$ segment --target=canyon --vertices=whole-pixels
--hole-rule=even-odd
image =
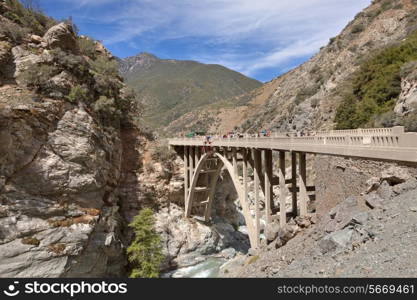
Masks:
[[[156,133],[143,117],[143,106],[149,105],[149,97],[137,98],[131,90],[140,88],[136,82],[122,79],[128,70],[101,43],[75,33],[70,22],[59,22],[18,5],[16,1],[1,0],[0,8],[0,277],[127,277],[131,268],[126,252],[134,234],[128,225],[142,208],[148,207],[154,210],[155,230],[161,238],[164,258],[160,273],[165,277],[200,276],[241,277],[316,277],[415,276],[417,267],[413,258],[417,216],[417,168],[410,164],[316,155],[308,155],[308,185],[315,186],[315,199],[309,207],[308,219],[292,218],[271,237],[263,236],[260,249],[250,249],[246,226],[231,177],[225,169],[221,173],[217,185],[210,224],[184,218],[184,162],[169,149],[163,136],[172,137],[179,133],[198,130],[222,134],[238,128],[243,132],[256,133],[267,127],[273,132],[330,130],[337,126],[336,116],[352,79],[373,54],[392,46],[398,46],[417,29],[417,2],[410,0],[374,1],[341,32],[306,63],[265,84],[237,75],[242,84],[216,98],[216,103],[199,103],[198,107],[188,107],[186,101]],[[403,125],[413,131],[417,81],[414,61],[408,61],[401,69],[399,80],[400,89],[389,110],[374,116],[368,125]],[[140,55],[141,68],[149,66],[154,56]],[[273,186],[273,200],[278,203],[280,193],[279,186]],[[249,193],[249,202],[254,203],[255,194]],[[248,185],[252,191],[254,183],[252,177]],[[220,67],[221,74],[231,74]],[[171,93],[163,83],[164,92]]]

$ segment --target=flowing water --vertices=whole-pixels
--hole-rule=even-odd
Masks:
[[[193,266],[178,269],[165,274],[161,277],[184,278],[213,278],[217,277],[221,266],[227,261],[222,258],[210,257],[204,261]]]

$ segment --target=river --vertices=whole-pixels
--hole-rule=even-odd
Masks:
[[[227,262],[227,260],[223,258],[209,257],[204,261],[195,265],[183,268],[178,269],[170,272],[165,273],[160,277],[167,278],[217,278],[220,268],[223,264]]]

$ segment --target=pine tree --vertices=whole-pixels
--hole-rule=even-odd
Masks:
[[[163,259],[161,240],[159,235],[156,232],[154,228],[154,222],[153,210],[146,208],[140,211],[138,215],[134,217],[133,221],[128,226],[134,229],[135,237],[132,243],[127,250],[129,261],[136,267],[134,267],[130,276],[132,278],[155,278],[159,277],[160,266]]]

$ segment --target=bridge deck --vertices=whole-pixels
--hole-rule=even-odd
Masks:
[[[291,151],[318,154],[386,160],[390,160],[408,162],[417,162],[417,133],[405,133],[403,127],[393,127],[395,128],[339,131],[321,132],[314,136],[308,136],[300,137],[280,135],[274,135],[270,137],[252,137],[246,134],[242,137],[230,138],[223,138],[218,136],[212,137],[210,146],[215,147],[247,148],[268,149],[286,151]],[[205,137],[195,137],[193,138],[184,138],[170,139],[168,143],[172,146],[205,146]]]

